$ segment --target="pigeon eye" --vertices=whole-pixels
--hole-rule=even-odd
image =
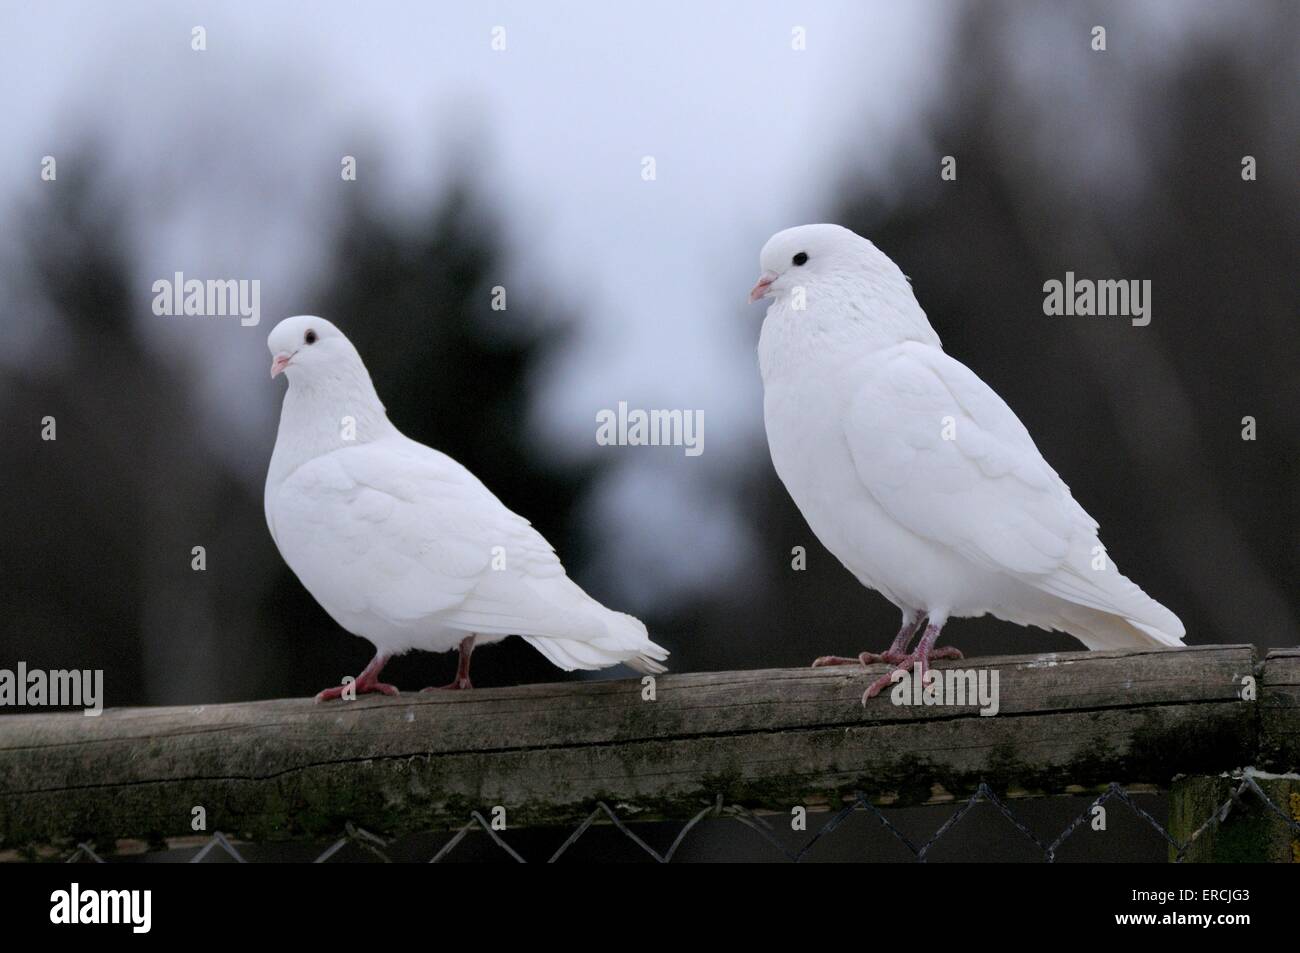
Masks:
[[[314,344],[318,338],[314,330],[309,329],[305,334],[304,339],[305,343],[308,345]]]
[[[806,252],[799,252],[792,257],[792,264],[795,266],[802,266],[808,261],[809,257]]]

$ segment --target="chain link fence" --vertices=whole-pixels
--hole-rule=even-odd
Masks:
[[[657,851],[634,829],[644,823],[625,819],[611,806],[601,801],[552,853],[532,859],[555,863],[565,858],[576,844],[598,827],[617,833],[650,860],[665,864],[677,858],[684,843],[705,821],[729,821],[749,831],[771,848],[773,858],[798,863],[808,860],[814,848],[841,833],[847,820],[858,813],[867,815],[918,862],[929,861],[932,850],[978,805],[985,802],[995,808],[1043,861],[1056,863],[1060,849],[1079,828],[1089,824],[1099,808],[1113,801],[1123,805],[1163,840],[1174,863],[1184,862],[1193,846],[1206,834],[1230,824],[1234,811],[1251,804],[1279,819],[1297,838],[1292,846],[1294,862],[1300,863],[1300,795],[1292,795],[1292,803],[1281,807],[1270,798],[1249,771],[1234,773],[1231,793],[1185,841],[1180,841],[1155,817],[1118,784],[1111,784],[1050,841],[1041,838],[1015,811],[986,784],[981,783],[975,793],[959,804],[929,838],[919,842],[906,834],[890,819],[890,811],[878,808],[861,794],[834,813],[800,845],[792,849],[769,819],[743,806],[726,804],[721,797],[682,824],[664,852]],[[472,833],[484,834],[501,859],[524,864],[529,860],[478,810],[427,860],[428,864],[446,861],[463,848]],[[343,850],[351,845],[369,859],[391,863],[393,842],[348,822],[342,835],[313,859],[316,864],[343,859]],[[242,863],[250,862],[234,841],[217,831],[187,860],[192,864],[224,859]],[[92,843],[79,843],[65,862],[107,863]]]

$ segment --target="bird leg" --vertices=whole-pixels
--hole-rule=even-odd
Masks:
[[[470,662],[476,636],[472,635],[461,640],[459,644],[459,657],[456,677],[452,682],[442,686],[424,688],[421,692],[426,692],[442,690],[467,690],[473,687],[470,678]]]
[[[905,616],[902,626],[890,647],[883,653],[862,652],[858,657],[826,656],[820,657],[812,663],[812,668],[851,664],[861,664],[865,666],[882,662],[892,664],[901,663],[907,656],[907,648],[925,618],[924,614],[920,614],[914,619],[910,620]]]
[[[961,659],[963,654],[954,647],[934,648],[934,644],[939,636],[942,626],[933,624],[928,625],[915,650],[901,659],[890,672],[874,681],[867,689],[862,698],[864,706],[868,699],[874,697],[891,684],[895,673],[899,672],[914,671],[914,677],[924,679],[931,660],[950,658]]]
[[[341,698],[351,687],[357,696],[364,694],[377,692],[387,695],[397,696],[399,692],[395,686],[378,681],[378,676],[391,656],[382,654],[377,654],[354,681],[322,690],[315,697],[315,702]]]

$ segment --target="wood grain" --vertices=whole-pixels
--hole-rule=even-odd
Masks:
[[[1168,787],[1175,775],[1211,774],[1252,763],[1278,771],[1295,768],[1300,710],[1300,652],[1274,653],[1261,675],[1259,701],[1241,699],[1243,678],[1260,673],[1252,646],[1200,646],[1176,650],[1064,653],[939,663],[999,672],[1000,712],[984,718],[972,707],[898,707],[884,694],[862,707],[861,691],[884,667],[671,674],[657,678],[654,701],[644,700],[641,680],[585,681],[317,704],[305,699],[185,707],[109,710],[96,719],[73,713],[0,717],[0,848],[136,837],[151,842],[191,834],[192,808],[205,808],[208,829],[257,840],[334,836],[347,821],[388,835],[461,826],[472,811],[504,806],[510,827],[574,823],[602,799],[628,818],[685,818],[717,800],[761,809],[837,806],[858,791],[880,804],[919,805],[968,794],[982,781],[1007,797],[1096,791],[1110,782]]]

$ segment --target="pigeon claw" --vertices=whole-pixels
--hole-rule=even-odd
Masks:
[[[862,703],[865,707],[868,700],[877,696],[880,692],[893,683],[895,674],[911,671],[915,668],[923,679],[929,667],[929,662],[935,660],[964,658],[961,651],[951,646],[938,648],[919,647],[911,654],[897,660],[888,658],[889,653],[874,657],[897,665],[889,672],[874,681],[863,694]],[[864,665],[868,664],[864,659],[872,653],[863,653]]]
[[[823,656],[817,658],[811,663],[811,667],[815,668],[837,666],[843,665],[858,664],[859,658],[839,656]]]
[[[883,663],[888,664],[895,664],[900,663],[908,656],[903,652],[885,651],[881,653],[863,652],[855,657],[833,656],[825,656],[817,658],[812,664],[812,668],[860,664],[864,666]]]
[[[430,687],[420,690],[424,693],[446,690],[468,690],[472,688],[470,673],[471,659],[476,636],[471,634],[460,641],[457,671],[455,679],[446,685]]]
[[[349,689],[354,689],[356,696],[371,693],[379,693],[389,696],[396,696],[400,694],[398,688],[393,685],[376,681],[370,682],[364,682],[358,680],[344,685],[334,686],[323,690],[316,695],[314,699],[316,703],[342,698]]]
[[[895,673],[905,672],[913,668],[913,660],[908,659],[885,675],[877,679],[867,688],[862,697],[862,706],[866,706],[869,699],[876,697],[883,689],[890,686],[893,682]]]
[[[864,652],[860,654],[858,661],[865,667],[875,664],[891,664],[896,665],[901,663],[908,658],[907,653],[888,650],[881,653]]]
[[[468,690],[473,688],[470,680],[467,676],[455,680],[445,685],[439,686],[432,686],[422,689],[421,693],[456,690]]]
[[[314,697],[317,703],[343,697],[347,692],[350,697],[371,693],[380,693],[391,696],[397,696],[400,692],[394,685],[380,682],[378,678],[390,656],[385,654],[377,654],[361,673],[352,681],[322,690]]]

